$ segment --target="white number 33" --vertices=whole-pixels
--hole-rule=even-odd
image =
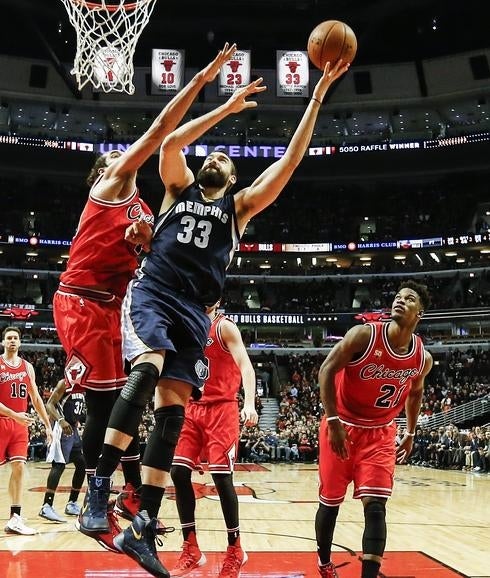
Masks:
[[[212,223],[206,220],[195,221],[197,220],[191,216],[184,216],[181,220],[181,224],[183,227],[183,231],[177,234],[177,239],[179,242],[187,244],[192,242],[199,248],[206,248],[209,243],[209,239],[212,228]]]

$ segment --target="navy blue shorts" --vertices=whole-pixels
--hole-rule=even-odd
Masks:
[[[201,391],[208,374],[208,365],[203,353],[207,340],[211,322],[203,306],[169,290],[155,289],[145,278],[145,283],[134,279],[129,285],[123,302],[122,311],[123,357],[130,362],[143,353],[154,351],[166,351],[161,377],[187,382]]]
[[[78,452],[82,452],[82,444],[80,436],[78,430],[74,425],[72,427],[74,434],[69,436],[62,434],[60,440],[61,448],[66,465],[71,462],[70,456],[74,451]]]

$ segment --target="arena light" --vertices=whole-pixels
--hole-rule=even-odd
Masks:
[[[445,254],[446,257],[453,257],[457,256],[457,252],[451,251],[447,252]]]

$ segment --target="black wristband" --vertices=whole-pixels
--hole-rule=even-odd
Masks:
[[[318,102],[321,106],[322,105],[322,101],[321,101],[314,97],[311,97],[311,100],[314,101]]]

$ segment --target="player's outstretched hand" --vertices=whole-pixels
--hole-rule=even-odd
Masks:
[[[260,77],[246,86],[238,89],[230,96],[227,103],[230,108],[230,113],[238,113],[245,109],[257,107],[257,101],[246,101],[247,98],[255,94],[265,91],[268,87],[260,85],[262,84],[264,78]]]
[[[332,83],[346,73],[350,66],[350,63],[345,63],[340,59],[334,64],[327,62],[324,69],[323,74],[319,80],[313,91],[312,98],[316,99],[322,102],[325,96],[325,95]]]
[[[223,48],[219,51],[217,55],[212,62],[209,63],[203,71],[203,76],[206,82],[211,82],[215,79],[219,72],[221,67],[232,57],[235,52],[237,47],[235,43],[230,46],[228,42],[226,42]]]

